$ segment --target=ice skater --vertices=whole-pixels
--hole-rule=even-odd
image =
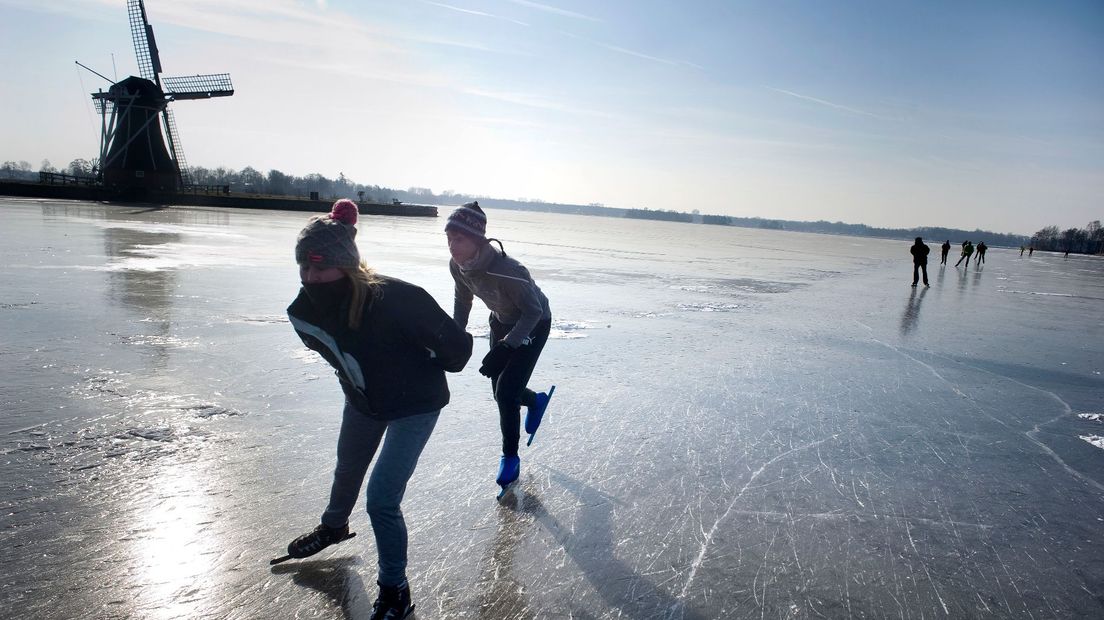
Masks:
[[[914,244],[909,248],[913,258],[913,278],[912,287],[916,287],[920,277],[921,269],[923,273],[923,282],[925,287],[929,286],[927,271],[927,259],[930,249],[923,241],[921,237],[916,237]]]
[[[373,457],[379,452],[366,487],[366,508],[376,540],[379,594],[370,617],[374,620],[406,618],[414,609],[405,571],[407,566],[407,530],[400,504],[420,456],[449,397],[445,372],[460,372],[471,356],[473,340],[423,289],[403,281],[378,274],[362,263],[355,240],[358,208],[351,200],[338,200],[328,215],[316,216],[299,232],[295,249],[302,287],[287,312],[298,337],[335,368],[345,399],[329,502],[316,529],[290,542],[287,556],[274,561],[311,556],[328,546],[352,537],[348,522]]]
[[[525,428],[531,444],[555,387],[546,392],[533,392],[527,386],[550,332],[551,312],[547,298],[521,263],[506,255],[500,241],[486,238],[487,217],[476,201],[460,207],[450,214],[445,228],[450,255],[449,268],[455,283],[454,320],[462,328],[466,328],[475,296],[490,309],[490,350],[483,359],[478,372],[491,379],[493,395],[498,406],[502,443],[502,450],[496,482],[502,489],[499,498],[520,475],[519,441],[520,433],[520,406],[527,406]],[[498,243],[499,249],[491,245],[491,241]]]
[[[976,247],[976,255],[975,266],[979,266],[985,262],[985,255],[987,248],[986,244],[982,240]]]
[[[958,267],[965,259],[966,263],[965,269],[968,269],[971,255],[973,254],[974,248],[972,244],[968,239],[962,243],[962,252],[959,260],[956,262],[955,267]]]
[[[945,265],[947,261],[948,254],[951,247],[949,240],[945,240],[941,247],[941,265]]]

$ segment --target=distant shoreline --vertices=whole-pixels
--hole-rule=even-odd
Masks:
[[[985,241],[988,246],[1016,248],[1029,245],[1032,238],[1028,236],[978,230],[970,231],[939,227],[922,227],[906,229],[893,229],[872,227],[861,224],[821,221],[810,222],[749,217],[742,217],[643,209],[628,209],[589,205],[571,205],[555,203],[528,203],[487,198],[479,198],[481,206],[514,210],[563,213],[622,218],[642,219],[680,223],[731,226],[745,228],[902,240],[911,241],[919,236],[929,243],[949,240],[956,245],[967,239],[974,241]]]
[[[159,204],[167,206],[190,206],[282,210],[286,211],[327,212],[330,208],[330,201],[313,198],[305,198],[286,196],[260,196],[244,194],[221,193],[191,193],[185,192],[163,193],[125,194],[94,185],[66,185],[5,181],[0,181],[0,195],[36,198],[49,198],[119,203]],[[397,203],[387,204],[366,201],[358,202],[360,214],[417,217],[438,217],[438,208],[433,205]]]

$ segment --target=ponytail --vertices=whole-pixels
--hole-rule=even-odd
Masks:
[[[370,308],[373,302],[382,295],[382,278],[362,260],[356,269],[342,268],[351,283],[351,294],[347,324],[350,329],[359,330],[365,307]]]

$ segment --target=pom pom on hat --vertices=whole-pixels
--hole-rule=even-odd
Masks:
[[[340,199],[333,204],[329,217],[334,220],[336,220],[346,224],[353,225],[357,224],[358,215],[359,211],[356,203],[349,199]]]
[[[446,224],[445,231],[455,230],[485,241],[487,219],[485,214],[476,201],[467,203],[453,211],[450,215]]]
[[[308,264],[323,267],[333,267],[356,268],[360,263],[360,256],[355,240],[357,230],[355,226],[358,216],[358,206],[350,199],[341,199],[334,203],[330,213],[313,217],[301,231],[298,236],[295,249],[296,262],[302,265]]]

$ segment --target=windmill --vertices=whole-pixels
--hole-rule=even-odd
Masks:
[[[127,0],[131,31],[141,77],[132,76],[112,84],[108,91],[93,93],[92,97],[101,118],[100,171],[102,183],[106,186],[122,190],[174,191],[192,184],[173,115],[168,106],[172,101],[230,96],[235,92],[228,73],[161,78],[162,68],[152,27],[148,23],[143,0]]]

